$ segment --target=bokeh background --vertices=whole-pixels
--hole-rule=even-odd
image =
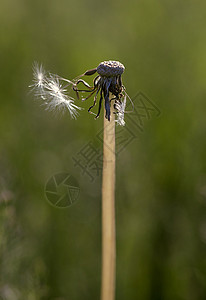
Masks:
[[[166,300],[197,300],[206,299],[206,124],[205,116],[206,106],[206,38],[206,5],[204,1],[180,0],[97,1],[51,0],[2,0],[0,12],[0,53],[1,61],[0,84],[0,157],[0,298],[4,300],[33,300],[37,299],[62,300],[99,299],[101,277],[101,176],[97,176],[93,182],[75,166],[72,158],[83,146],[95,138],[102,127],[102,116],[96,121],[84,109],[77,120],[72,120],[68,113],[61,117],[44,110],[28,87],[32,82],[32,65],[35,60],[42,63],[47,70],[70,79],[74,78],[88,69],[95,67],[102,61],[111,59],[121,61],[126,68],[123,78],[124,84],[131,99],[141,90],[161,111],[160,116],[144,121],[144,131],[117,156],[116,203],[117,241],[117,299]],[[58,209],[49,204],[44,195],[44,187],[49,178],[59,172],[67,172],[76,178],[81,189],[78,201],[68,208]],[[82,105],[87,108],[92,99]]]

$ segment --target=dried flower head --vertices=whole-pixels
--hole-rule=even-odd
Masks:
[[[109,61],[105,61],[100,63],[97,68],[90,70],[86,71],[83,75],[94,75],[97,71],[98,75],[93,79],[93,86],[91,86],[85,81],[79,78],[75,83],[73,88],[76,92],[79,98],[79,92],[90,92],[89,96],[82,100],[86,100],[90,97],[96,92],[94,99],[93,105],[89,107],[88,111],[91,112],[91,109],[96,105],[98,93],[100,93],[100,96],[98,112],[95,118],[98,118],[100,114],[103,99],[104,97],[105,103],[105,107],[106,113],[105,117],[110,121],[110,109],[111,101],[114,100],[114,106],[116,110],[117,118],[117,123],[123,126],[125,125],[124,118],[125,109],[126,105],[126,99],[128,96],[122,83],[121,76],[125,69],[124,65],[117,61]],[[78,89],[77,86],[80,83],[84,84],[87,89]],[[109,96],[110,93],[114,96],[111,100]]]
[[[84,101],[94,95],[94,99],[93,104],[89,107],[88,112],[94,114],[91,110],[96,104],[98,95],[100,94],[98,111],[95,118],[99,117],[101,110],[103,98],[106,112],[105,116],[110,122],[110,106],[114,104],[115,112],[117,116],[116,122],[123,127],[125,124],[124,117],[127,97],[131,102],[131,100],[127,94],[124,85],[123,87],[121,76],[125,69],[124,65],[117,61],[110,61],[101,62],[96,68],[87,71],[76,79],[71,81],[69,80],[50,73],[46,73],[42,66],[35,63],[34,66],[34,83],[31,87],[35,90],[35,94],[41,98],[47,106],[47,109],[54,110],[63,110],[68,109],[72,118],[76,118],[78,114],[77,110],[81,110],[81,108],[74,104],[74,99],[68,94],[67,87],[72,86],[79,100],[79,93],[90,93],[87,97],[81,99]],[[93,86],[91,86],[84,80],[80,77],[94,75],[97,71],[97,75],[93,81]],[[77,88],[79,84],[83,84],[85,87],[81,89]],[[63,87],[63,82],[67,83]]]

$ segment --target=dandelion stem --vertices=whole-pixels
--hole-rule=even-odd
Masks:
[[[104,132],[103,155],[103,164],[102,187],[102,277],[101,296],[101,300],[115,300],[115,286],[116,252],[115,224],[115,118],[113,105],[111,105],[111,117],[110,122],[104,117]],[[111,100],[111,94],[110,97]]]

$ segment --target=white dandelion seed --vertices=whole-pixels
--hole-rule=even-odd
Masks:
[[[45,70],[44,70],[42,65],[38,65],[38,64],[36,61],[33,66],[33,75],[34,77],[33,81],[34,83],[35,84],[31,85],[31,87],[38,88],[43,88],[46,76],[46,74]]]
[[[81,110],[82,108],[74,104],[75,99],[65,93],[67,92],[66,85],[65,87],[61,84],[58,76],[53,74],[50,74],[50,76],[47,80],[45,84],[46,95],[49,100],[48,102],[47,100],[47,109],[54,111],[57,109],[57,110],[61,111],[65,111],[67,108],[72,118],[76,118],[78,114],[77,110]]]
[[[115,103],[115,107],[117,111],[117,120],[114,121],[116,121],[118,125],[123,126],[125,125],[124,117],[126,104],[126,96],[125,94],[123,101],[121,102],[119,101]]]
[[[72,118],[76,118],[78,114],[78,110],[83,109],[74,104],[74,99],[67,94],[67,90],[66,88],[69,84],[73,84],[72,81],[66,80],[61,78],[57,75],[49,73],[48,76],[42,65],[35,63],[33,67],[34,84],[30,86],[35,90],[35,95],[45,101],[42,104],[46,105],[48,110],[55,111],[60,111],[64,112],[67,108]],[[61,80],[67,81],[67,85],[65,86],[62,85]]]

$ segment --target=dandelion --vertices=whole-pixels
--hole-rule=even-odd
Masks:
[[[104,123],[103,163],[102,178],[102,273],[101,300],[114,300],[115,296],[115,259],[116,253],[115,230],[115,163],[116,159],[115,154],[115,123],[121,126],[125,125],[124,118],[127,98],[131,101],[122,82],[121,76],[125,69],[124,65],[117,61],[103,61],[95,68],[87,71],[75,79],[71,81],[54,74],[45,72],[42,66],[35,63],[34,68],[34,83],[31,87],[35,90],[35,94],[42,99],[48,110],[59,110],[63,111],[68,110],[72,118],[76,118],[79,110],[83,109],[74,104],[75,100],[69,94],[67,89],[69,85],[75,92],[78,99],[80,94],[88,93],[88,96],[82,97],[82,101],[88,100],[93,94],[94,98],[93,103],[87,111],[95,115],[96,120],[99,116],[101,111],[103,100],[104,102],[104,110],[105,114]],[[96,73],[98,74],[93,81],[93,86],[91,86],[84,80],[80,77],[92,75]],[[97,114],[92,111],[99,98],[99,102]],[[80,84],[85,87],[79,88]],[[108,138],[109,131],[109,140]]]
[[[35,62],[33,68],[34,83],[30,86],[35,91],[35,95],[43,100],[43,104],[47,107],[46,109],[54,111],[63,111],[68,110],[72,118],[75,118],[79,115],[78,110],[83,109],[75,104],[75,99],[69,95],[67,88],[68,86],[73,87],[73,89],[76,93],[78,100],[80,93],[90,93],[87,97],[82,98],[82,102],[88,99],[94,94],[93,104],[89,107],[88,112],[95,115],[96,120],[99,116],[101,111],[103,99],[104,99],[105,113],[105,118],[110,122],[111,112],[111,106],[113,105],[114,109],[114,113],[117,117],[116,123],[121,126],[125,125],[124,118],[127,98],[131,101],[122,82],[121,76],[125,69],[124,65],[117,61],[110,61],[101,62],[96,68],[87,71],[72,81],[51,73],[46,72],[42,66]],[[84,80],[80,77],[94,75],[97,71],[97,75],[93,81],[93,86],[91,86]],[[97,115],[92,110],[97,103],[97,99],[100,94],[99,105]],[[79,84],[83,84],[84,88],[78,89]],[[112,98],[109,97],[111,93]]]
[[[113,61],[105,61],[100,63],[97,68],[86,71],[82,76],[87,75],[94,75],[97,71],[98,75],[93,79],[93,86],[90,86],[85,80],[79,79],[74,83],[73,88],[76,92],[79,99],[79,92],[88,92],[90,93],[87,97],[81,100],[86,100],[92,96],[95,93],[93,105],[89,107],[88,112],[93,113],[91,110],[96,105],[97,99],[98,94],[100,93],[99,105],[98,112],[95,118],[99,117],[101,110],[103,97],[105,101],[105,108],[106,112],[105,117],[109,122],[111,114],[110,109],[113,101],[116,115],[117,113],[117,123],[122,126],[126,125],[125,124],[124,117],[127,96],[131,100],[127,94],[124,85],[123,87],[121,76],[125,69],[124,65],[117,61]],[[81,83],[87,88],[85,89],[78,89],[77,85]],[[110,95],[111,93],[113,96],[110,100]]]

